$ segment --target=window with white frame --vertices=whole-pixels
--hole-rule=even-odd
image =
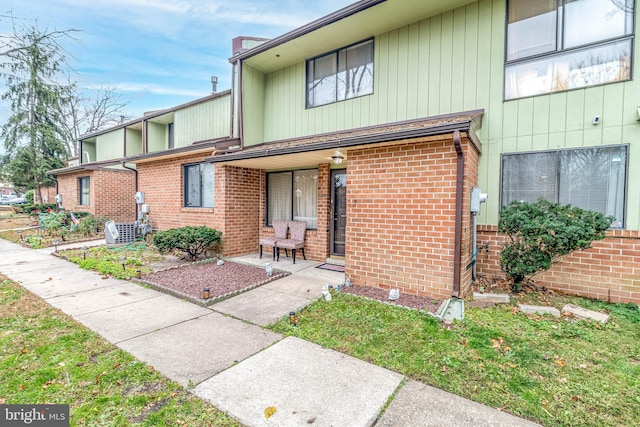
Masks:
[[[292,171],[267,173],[267,224],[271,225],[274,220],[288,220],[305,221],[308,229],[317,229],[317,187],[318,173],[317,169]]]
[[[508,0],[505,81],[505,100],[561,91],[631,79],[632,42],[634,29],[634,0]]]
[[[373,93],[373,74],[374,70],[373,61],[373,38],[320,56],[307,61],[307,107],[311,108]]]
[[[90,177],[82,177],[78,178],[78,205],[89,206],[90,204]]]
[[[210,208],[214,207],[214,167],[213,163],[200,163],[196,164],[184,165],[184,207],[203,207]]]
[[[622,228],[624,224],[625,193],[627,174],[627,159],[628,145],[559,150],[542,152],[502,154],[502,185],[501,198],[503,207],[514,201],[536,202],[540,197],[558,204],[567,204],[613,216],[615,220],[611,228]]]

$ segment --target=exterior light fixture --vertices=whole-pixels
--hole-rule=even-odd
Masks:
[[[290,311],[289,314],[290,325],[295,326],[297,326],[299,319],[296,315],[295,311]]]
[[[19,238],[19,240],[22,241],[23,239],[23,230],[19,230],[17,231]]]
[[[338,153],[335,154],[335,155],[331,157],[335,165],[336,164],[342,164],[345,157]]]
[[[54,252],[57,253],[58,251],[57,247],[59,243],[58,239],[54,239],[52,242],[52,243],[54,246]]]
[[[204,288],[202,293],[202,297],[204,300],[208,300],[210,297],[210,289],[208,288]]]
[[[83,259],[86,259],[86,257],[88,249],[86,246],[83,246],[81,249],[81,250],[83,254]]]
[[[126,264],[126,257],[120,257],[119,260],[122,266],[123,270],[124,272],[126,268],[126,266],[125,268]]]
[[[264,264],[265,268],[266,275],[268,276],[272,276],[273,272],[273,267],[271,263],[268,262]]]

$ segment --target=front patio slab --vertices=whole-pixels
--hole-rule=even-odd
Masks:
[[[138,358],[147,362],[168,377],[184,386],[196,385],[279,340],[282,336],[253,325],[215,313],[210,314],[167,327],[136,338],[120,342],[118,346]]]
[[[81,323],[99,333],[108,340],[116,344],[122,341],[130,339],[162,329],[174,324],[187,321],[210,313],[210,310],[183,300],[151,290],[148,292],[154,292],[156,296],[127,304],[119,304],[113,307],[76,317]]]
[[[312,301],[304,297],[289,294],[270,289],[264,287],[260,287],[244,293],[224,301],[211,305],[210,308],[215,311],[233,316],[260,326],[266,326],[277,321],[291,311],[295,311],[309,304]]]
[[[394,399],[376,425],[382,427],[412,427],[416,426],[427,427],[453,426],[460,427],[495,427],[499,426],[522,427],[533,427],[539,425],[534,423],[463,398],[433,387],[411,380],[406,383],[398,392]]]
[[[399,385],[403,377],[399,374],[340,353],[325,349],[319,346],[294,337],[289,337],[206,381],[195,388],[195,393],[249,426],[270,426],[297,427],[302,425],[363,427],[372,425],[383,406]],[[264,410],[274,406],[276,411],[268,420]]]

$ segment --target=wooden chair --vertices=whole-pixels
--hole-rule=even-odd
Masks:
[[[276,261],[276,243],[281,240],[287,239],[288,225],[290,221],[282,220],[274,220],[273,223],[274,233],[274,237],[264,237],[259,240],[259,257],[262,258],[263,246],[268,246],[272,247],[273,256],[273,260]]]
[[[276,260],[279,261],[279,251],[281,248],[286,250],[291,249],[293,262],[295,265],[296,255],[296,250],[301,248],[303,257],[306,260],[304,249],[305,243],[305,234],[307,225],[305,221],[290,221],[288,225],[290,232],[290,238],[288,239],[280,240],[276,242]]]

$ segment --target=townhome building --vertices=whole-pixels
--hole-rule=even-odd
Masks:
[[[496,231],[501,207],[513,201],[547,200],[594,210],[616,217],[606,238],[589,249],[568,256],[536,279],[552,289],[614,301],[640,302],[640,84],[634,79],[636,7],[634,0],[362,0],[271,40],[242,37],[233,40],[232,89],[213,101],[221,107],[187,126],[202,127],[208,121],[228,123],[228,128],[209,130],[200,142],[195,135],[183,140],[180,148],[162,145],[152,148],[143,142],[150,137],[152,117],[123,126],[123,133],[138,126],[139,151],[126,151],[136,138],[117,141],[121,173],[127,173],[145,193],[156,229],[203,223],[223,231],[222,254],[230,256],[257,252],[259,238],[273,235],[274,220],[306,221],[306,257],[318,261],[343,258],[347,277],[355,284],[436,297],[460,297],[468,293],[475,275],[500,274],[499,255],[504,237]],[[58,172],[59,188],[66,174],[77,182],[70,200],[80,200],[83,176],[102,167],[98,161]],[[84,150],[98,157],[99,134],[84,140]],[[479,187],[488,200],[472,212],[471,199]]]

